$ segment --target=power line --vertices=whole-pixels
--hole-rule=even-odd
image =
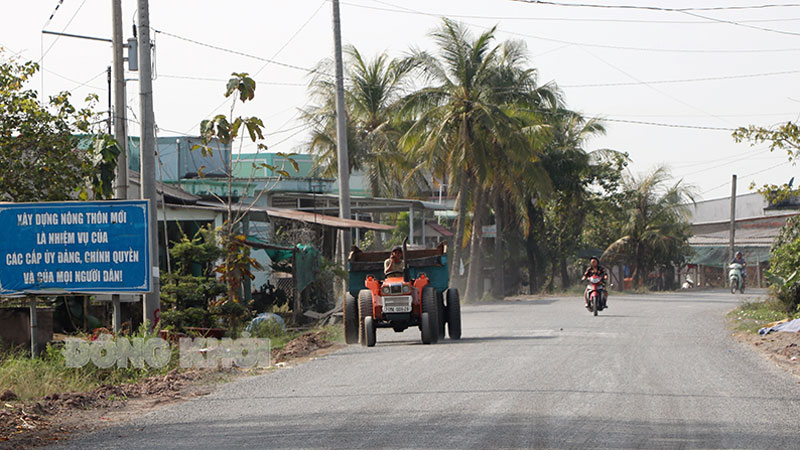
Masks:
[[[217,82],[226,82],[230,79],[223,78],[203,77],[172,74],[160,74],[159,76],[163,78],[179,79],[186,80],[204,81]],[[267,85],[284,86],[295,86],[304,87],[308,85],[301,83],[284,82],[270,81],[263,81],[255,80],[259,84]]]
[[[280,47],[278,51],[274,53],[273,57],[269,59],[256,57],[256,59],[261,59],[266,63],[253,75],[258,75],[268,64],[273,63],[281,66],[285,66],[285,63],[279,63],[274,60],[293,40],[307,25],[317,14],[326,3],[328,0],[324,0],[321,4],[312,14],[284,44]],[[209,113],[205,116],[207,117],[215,113],[228,102],[224,100]],[[308,69],[297,66],[293,66],[293,68],[305,71],[309,74],[317,73],[318,69]],[[243,54],[243,53],[227,49],[223,49],[220,47],[213,46],[211,47],[223,51],[234,52],[234,53],[252,57],[252,55]],[[200,45],[208,46],[208,44],[199,43],[198,41],[188,40]],[[178,37],[185,40],[187,38]]]
[[[653,126],[672,128],[695,129],[700,130],[723,131],[731,132],[736,130],[735,128],[731,128],[707,126],[702,126],[682,124],[661,123],[657,122],[620,119],[601,117],[588,117],[586,118],[604,121],[631,124]]]
[[[327,4],[327,0],[323,0],[320,5],[304,23],[299,27],[281,47],[277,50],[273,56],[273,58],[277,57],[305,28],[316,16],[322,8],[324,6]],[[267,67],[271,62],[267,62],[253,75],[257,75]]]
[[[538,40],[563,44],[567,46],[589,47],[629,51],[651,52],[662,53],[696,53],[700,54],[717,53],[721,54],[756,53],[771,53],[800,52],[800,48],[756,49],[707,49],[685,48],[681,49],[671,48],[655,48],[628,46],[572,41],[506,30],[507,29],[498,29],[498,32]],[[378,0],[371,0],[377,3],[393,7],[398,9],[378,8],[372,8],[390,12],[421,15],[439,18],[446,17],[441,14],[429,13],[400,6]],[[488,27],[473,23],[465,22],[465,24],[484,29],[490,29]]]
[[[724,11],[743,10],[800,7],[800,3],[778,4],[744,5],[742,6],[727,6],[705,7],[693,7],[675,8],[654,6],[632,5],[614,5],[581,3],[567,3],[543,0],[511,0],[516,2],[563,7],[594,8],[603,9],[622,9],[643,10],[667,12],[706,11]]]
[[[755,175],[777,168],[782,166],[788,163],[788,161],[783,161],[783,162],[765,169],[741,176],[743,178]],[[713,191],[722,187],[728,186],[731,183],[728,181],[700,193],[700,195],[703,195]]]
[[[714,22],[722,23],[756,30],[769,32],[787,35],[800,36],[800,33],[798,33],[770,28],[746,24],[740,22],[721,19],[716,18],[704,15],[698,14],[688,11],[681,11],[681,13],[692,16],[708,20]]]
[[[563,17],[532,17],[510,16],[469,15],[463,14],[442,14],[426,13],[421,11],[396,9],[345,2],[340,2],[341,4],[358,8],[391,12],[407,12],[411,14],[430,16],[445,16],[449,18],[466,19],[491,20],[545,21],[562,22],[589,22],[630,23],[678,24],[709,24],[709,20],[658,20],[636,19],[618,19]],[[752,19],[739,21],[743,23],[783,22],[800,20],[800,18],[776,18],[774,19]]]
[[[637,82],[621,82],[599,83],[564,85],[558,85],[563,88],[576,88],[599,87],[631,86],[645,84],[660,84],[683,83],[694,82],[715,81],[737,79],[752,78],[774,76],[794,74],[800,73],[800,70],[790,70],[788,71],[771,72],[722,76],[716,76],[695,78],[664,80],[657,80]]]
[[[88,84],[90,83],[102,75],[106,74],[108,71],[104,70],[96,75],[95,75],[90,79],[84,82],[79,81],[48,69],[41,69],[48,73],[56,76],[65,80],[76,84],[76,86],[68,90],[80,89],[79,88],[86,86],[99,90],[104,91],[108,89],[107,87],[101,87]]]
[[[83,0],[82,2],[61,31],[63,34],[66,30],[75,18],[86,2],[86,0]],[[43,52],[40,58],[39,63],[41,63],[44,59],[44,58],[58,41],[61,36],[57,35],[56,37],[47,49],[47,50]],[[50,16],[51,20],[56,11]]]
[[[719,117],[670,94],[659,89],[641,80],[624,70],[589,51],[584,48],[581,50],[605,64],[637,82],[646,86],[652,90],[677,102],[683,105],[707,115],[707,116],[715,118],[723,122],[731,123],[723,118]]]
[[[313,73],[317,72],[317,69],[311,69],[262,57],[235,50],[222,47],[215,45],[202,42],[189,38],[153,28],[153,32],[161,34],[201,46],[232,54],[270,63],[283,67],[303,71],[309,73]]]

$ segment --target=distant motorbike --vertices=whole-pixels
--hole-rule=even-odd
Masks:
[[[606,305],[607,293],[603,286],[603,278],[595,275],[588,278],[589,283],[585,291],[585,298],[588,302],[587,308],[595,316],[597,316],[598,312],[604,309]]]
[[[733,263],[729,265],[729,271],[728,276],[730,289],[732,294],[735,294],[737,290],[743,294],[745,286],[744,285],[743,273],[744,267],[742,264],[737,263]]]

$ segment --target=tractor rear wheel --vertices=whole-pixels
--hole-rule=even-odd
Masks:
[[[435,343],[438,342],[439,336],[439,324],[437,298],[436,293],[434,288],[430,286],[425,286],[422,291],[422,313],[428,312],[429,318],[432,329],[432,338],[431,343]]]
[[[343,312],[343,318],[346,344],[353,344],[358,343],[359,332],[358,319],[359,321],[358,305],[355,298],[351,294],[347,293],[344,303]]]
[[[364,289],[359,292],[358,304],[359,316],[358,323],[359,335],[359,342],[366,347],[367,341],[366,331],[364,325],[364,319],[367,317],[372,317],[373,310],[372,299],[372,292],[368,289]]]
[[[444,296],[442,292],[436,292],[437,305],[438,323],[438,332],[441,339],[445,338],[445,326],[448,320],[447,309],[446,309]]]
[[[457,289],[453,288],[446,291],[447,303],[447,316],[448,332],[450,339],[457,340],[461,338],[461,325],[460,302],[459,294]]]
[[[373,318],[374,317],[368,316],[364,318],[364,325],[366,340],[366,346],[371,347],[375,346],[376,342],[376,330]]]

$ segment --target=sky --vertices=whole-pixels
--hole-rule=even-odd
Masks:
[[[587,150],[608,148],[629,153],[632,174],[641,174],[666,164],[674,177],[693,186],[699,200],[729,196],[732,173],[739,176],[739,194],[749,192],[750,184],[782,184],[798,173],[783,153],[768,151],[768,146],[734,142],[730,130],[747,125],[770,126],[800,119],[800,3],[769,3],[765,0],[654,0],[563,0],[559,6],[509,0],[341,0],[342,44],[356,46],[363,55],[372,56],[384,52],[395,58],[407,54],[411,48],[434,49],[429,34],[446,17],[463,22],[476,34],[497,25],[497,41],[512,39],[525,42],[540,83],[558,84],[570,109],[604,120],[607,133],[586,143]],[[154,111],[159,136],[196,135],[202,120],[230,110],[223,95],[226,81],[232,72],[248,72],[257,82],[255,101],[235,113],[262,117],[268,134],[266,142],[272,151],[301,152],[309,131],[297,112],[310,102],[307,94],[308,70],[334,53],[329,0],[263,1],[151,0],[150,19],[155,47]],[[40,62],[43,70],[31,86],[47,97],[68,89],[76,102],[93,92],[107,99],[106,69],[111,63],[111,46],[107,43],[41,34],[43,30],[111,38],[111,0],[33,0],[15,3],[14,13],[0,13],[0,47],[5,48],[3,56]],[[138,135],[139,102],[137,72],[127,72],[129,134]],[[136,0],[122,0],[125,38],[132,37],[132,25],[136,20]],[[608,7],[632,5],[654,7],[650,9]],[[785,6],[736,9],[732,7],[778,5]],[[663,9],[710,8],[682,12]],[[585,5],[602,3],[606,7],[596,8]]]

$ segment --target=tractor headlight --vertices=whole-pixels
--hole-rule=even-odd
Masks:
[[[404,285],[403,284],[402,290],[403,294],[408,294],[411,292],[411,288],[410,285],[406,285],[408,284]]]
[[[382,289],[382,293],[385,295],[389,295],[390,291],[390,290],[389,286],[383,286]]]

